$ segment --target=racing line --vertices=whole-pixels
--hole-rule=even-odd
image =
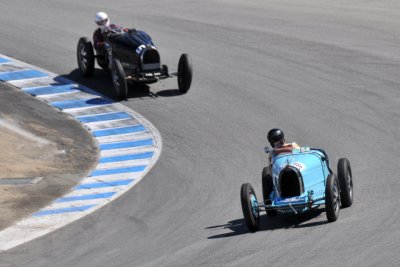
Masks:
[[[156,162],[160,156],[162,146],[161,137],[157,129],[148,121],[140,115],[118,103],[114,102],[83,86],[49,72],[0,54],[0,80],[14,86],[78,120],[91,134],[98,144],[100,154],[97,166],[76,186],[67,194],[55,200],[46,207],[0,232],[0,252],[4,251],[53,231],[86,215],[109,203],[126,192],[143,178]]]

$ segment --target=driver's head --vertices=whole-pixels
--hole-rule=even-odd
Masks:
[[[285,142],[284,134],[282,130],[277,128],[272,128],[268,133],[267,137],[269,142],[273,149],[274,147],[279,148],[283,146]]]
[[[96,15],[95,19],[95,23],[99,26],[102,31],[103,29],[103,31],[109,27],[110,23],[108,16],[105,12],[98,12]]]

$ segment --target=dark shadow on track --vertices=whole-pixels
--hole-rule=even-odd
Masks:
[[[88,78],[81,75],[79,69],[75,69],[68,74],[60,75],[63,77],[73,81],[79,84],[81,84],[111,99],[116,100],[115,93],[114,93],[112,81],[109,73],[107,73],[100,69],[95,69],[92,77]]]
[[[107,97],[115,101],[119,101],[114,91],[113,86],[112,80],[110,74],[101,69],[96,68],[94,71],[93,76],[89,78],[83,77],[80,72],[79,69],[75,69],[68,74],[60,75],[63,77],[85,86],[93,90],[98,93]],[[151,92],[149,85],[141,83],[128,83],[128,100],[132,98],[153,98],[160,97],[170,97],[182,95],[182,93],[177,89],[173,89],[163,90],[156,93]]]
[[[280,215],[273,217],[269,217],[266,215],[261,216],[260,226],[258,231],[271,231],[279,229],[302,228],[314,227],[328,223],[325,217],[320,219],[319,217],[323,214],[324,210],[318,209],[307,213],[295,215],[293,214],[286,214]],[[215,239],[231,237],[240,235],[250,233],[247,228],[244,219],[236,219],[225,224],[206,227],[205,229],[228,229],[232,231],[208,237],[208,239]],[[314,219],[318,219],[319,221],[307,222]]]
[[[157,92],[157,96],[166,97],[170,97],[183,95],[186,93],[183,93],[177,89],[167,89],[169,90],[164,90]]]

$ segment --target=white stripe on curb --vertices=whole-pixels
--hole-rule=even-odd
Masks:
[[[162,146],[161,136],[156,128],[147,120],[139,114],[118,103],[112,101],[92,90],[55,74],[0,54],[0,80],[15,86],[27,93],[77,119],[92,135],[100,150],[98,164],[95,169],[67,194],[55,200],[45,208],[7,228],[0,232],[0,253],[53,231],[91,213],[122,195],[139,182],[149,171],[159,158]]]

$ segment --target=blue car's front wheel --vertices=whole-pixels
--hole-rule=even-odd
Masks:
[[[258,230],[260,222],[260,215],[257,198],[253,188],[250,183],[246,183],[242,185],[241,190],[241,199],[242,209],[244,217],[244,219],[248,228],[251,232],[254,232]]]
[[[326,184],[325,199],[325,206],[327,219],[330,223],[336,221],[339,216],[340,206],[340,189],[339,182],[337,176],[333,174],[329,174],[327,180]]]

